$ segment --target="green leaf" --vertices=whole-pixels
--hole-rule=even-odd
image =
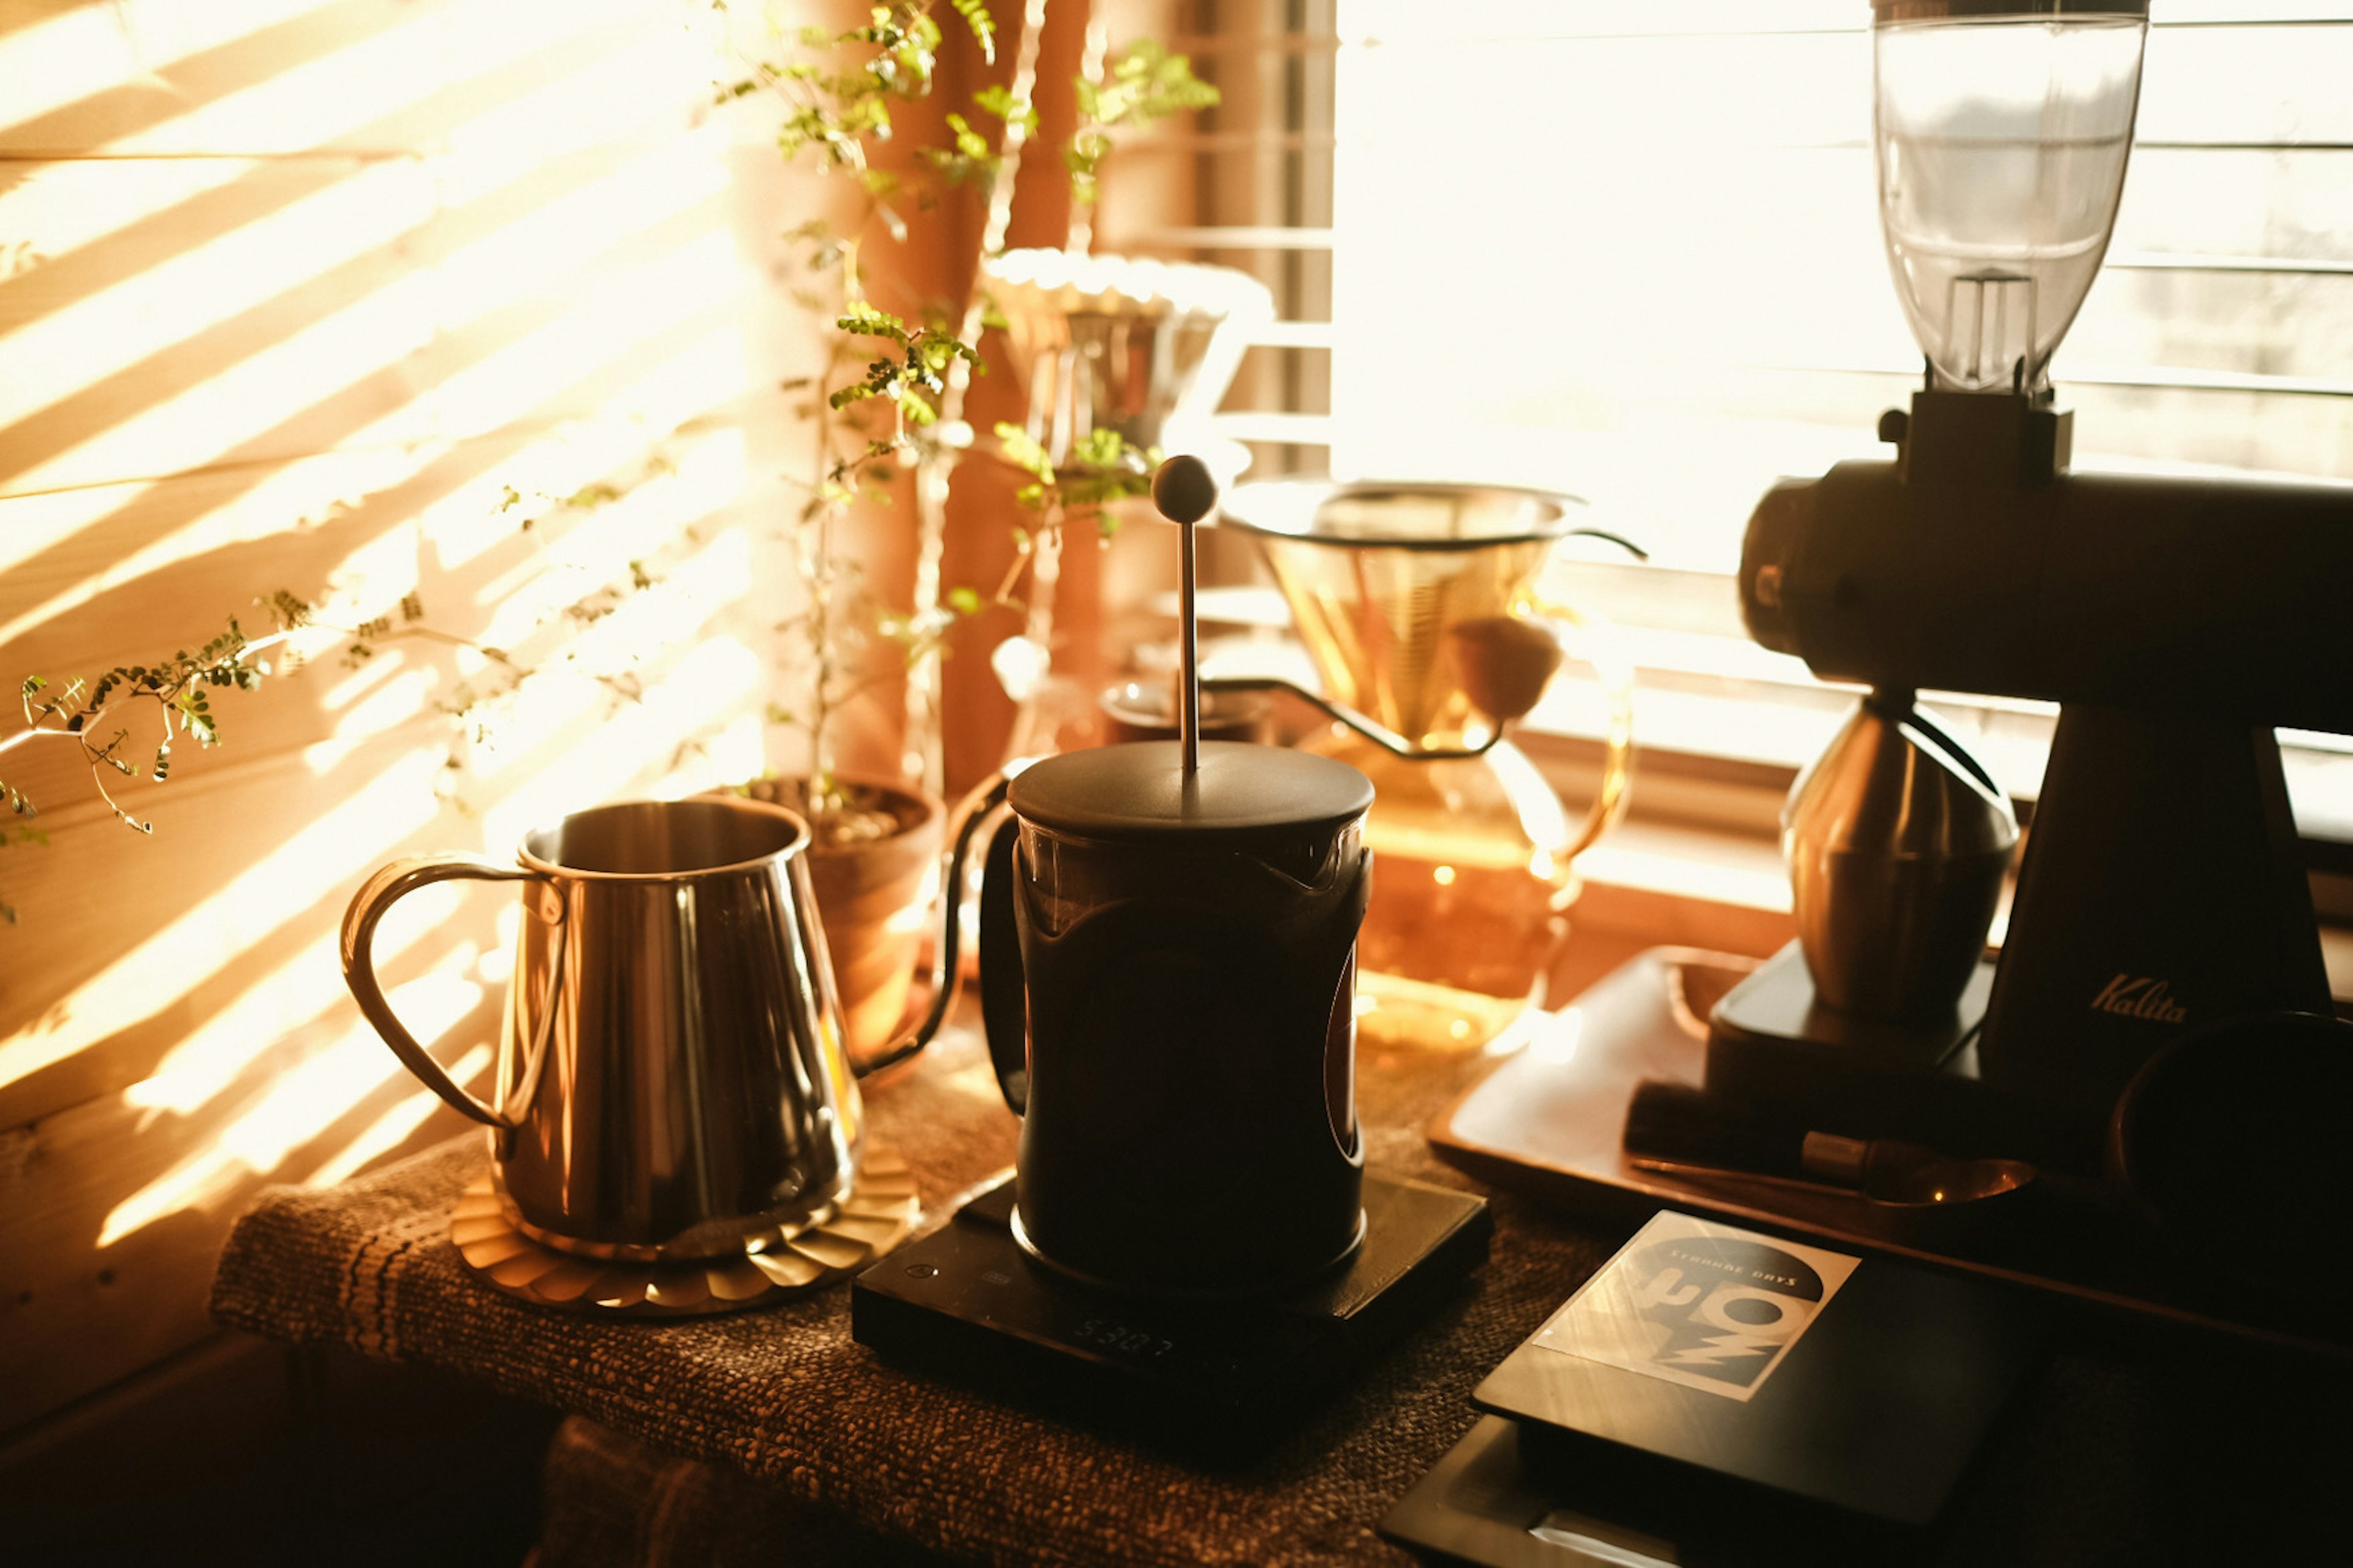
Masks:
[[[1073,451],[1074,461],[1082,467],[1103,468],[1116,464],[1121,458],[1124,444],[1117,430],[1107,427],[1096,427],[1080,441]]]
[[[969,31],[982,49],[985,61],[993,65],[995,58],[995,42],[996,24],[982,0],[950,0],[951,6],[965,22]]]
[[[1037,477],[1043,484],[1052,484],[1054,475],[1050,456],[1043,446],[1033,438],[1021,426],[1000,421],[993,428],[999,444],[1001,454],[1008,462]]]
[[[835,323],[839,329],[852,335],[882,338],[902,345],[910,342],[910,332],[906,323],[894,315],[881,310],[863,300],[849,303]]]
[[[1082,84],[1081,107],[1086,117],[1103,126],[1144,124],[1192,109],[1213,107],[1220,101],[1219,90],[1193,76],[1188,57],[1170,54],[1158,40],[1140,39],[1117,51],[1107,63],[1104,82],[1092,89]]]
[[[1016,99],[1005,86],[992,85],[973,95],[976,107],[1008,123],[1019,123],[1027,133],[1035,133],[1039,120],[1035,106],[1027,100]]]

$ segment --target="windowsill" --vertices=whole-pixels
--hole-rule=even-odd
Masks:
[[[1556,981],[1567,983],[1555,1001],[1590,984],[1636,952],[1652,947],[1684,947],[1762,961],[1795,937],[1787,881],[1772,847],[1741,836],[1691,827],[1625,823],[1579,859],[1582,889],[1569,913],[1570,937]]]

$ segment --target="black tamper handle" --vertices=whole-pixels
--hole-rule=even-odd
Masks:
[[[1801,1153],[1806,1130],[1798,1121],[1767,1113],[1687,1084],[1647,1079],[1637,1083],[1630,1102],[1623,1137],[1624,1149],[1630,1158],[1796,1178],[1806,1174]]]
[[[1155,473],[1152,490],[1155,505],[1164,517],[1179,525],[1181,541],[1180,593],[1180,654],[1183,676],[1179,705],[1182,772],[1188,777],[1198,773],[1199,765],[1199,690],[1196,592],[1196,525],[1210,513],[1219,500],[1216,482],[1206,465],[1198,458],[1181,454],[1166,459]]]

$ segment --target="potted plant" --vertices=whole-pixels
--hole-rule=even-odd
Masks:
[[[848,215],[796,226],[797,300],[828,325],[815,374],[785,384],[811,434],[813,459],[790,536],[803,604],[784,624],[797,703],[773,705],[770,717],[797,734],[807,771],[740,787],[804,812],[813,826],[809,868],[849,1027],[852,1060],[870,1059],[898,1030],[926,926],[945,814],[921,765],[896,778],[845,772],[839,764],[845,710],[873,689],[905,679],[911,690],[902,755],[936,758],[937,655],[955,617],[994,603],[1022,612],[1029,636],[1042,645],[1065,507],[1076,515],[1149,483],[1145,454],[1110,430],[1045,462],[1027,431],[1001,426],[999,458],[1040,478],[1022,497],[1031,521],[1018,528],[1015,569],[990,595],[941,585],[938,569],[950,474],[975,443],[962,415],[984,328],[997,324],[981,263],[1002,251],[1024,146],[1038,126],[1032,100],[1040,27],[1024,30],[1008,84],[977,91],[965,110],[942,116],[944,141],[886,167],[879,154],[934,87],[942,33],[933,0],[892,0],[848,29],[798,28],[781,57],[756,58],[719,91],[723,100],[763,93],[782,100],[779,150],[849,184]],[[1083,211],[1113,127],[1216,100],[1183,60],[1149,43],[1120,52],[1098,79],[1080,81],[1081,123],[1061,162]],[[987,204],[963,300],[886,310],[876,294],[902,302],[913,289],[873,273],[873,258],[906,236],[909,215],[936,209],[963,190]],[[860,571],[853,531],[880,523],[911,528],[916,569],[912,605],[902,611],[871,590]],[[995,24],[977,0],[945,0],[983,55],[994,61]],[[1026,568],[1031,592],[1014,596]]]
[[[775,96],[785,106],[776,138],[781,153],[849,182],[852,198],[847,217],[810,219],[793,229],[797,301],[826,323],[817,369],[783,384],[809,431],[812,457],[789,534],[802,602],[779,627],[788,641],[786,675],[798,700],[770,704],[769,720],[797,736],[807,772],[751,781],[737,790],[799,811],[813,830],[807,863],[842,1001],[851,1060],[865,1063],[892,1039],[906,1006],[940,847],[944,807],[922,781],[846,773],[839,763],[844,712],[860,696],[903,675],[934,650],[963,595],[901,613],[866,585],[851,531],[904,500],[906,479],[939,453],[942,395],[977,366],[976,329],[935,310],[915,322],[874,302],[870,259],[882,239],[906,234],[905,207],[935,207],[953,187],[987,179],[1005,156],[962,115],[950,116],[951,142],[895,169],[876,162],[911,103],[932,95],[942,34],[928,0],[894,0],[850,29],[797,28],[782,58],[755,58],[719,97]],[[949,0],[976,43],[993,57],[994,24],[976,0]],[[1007,92],[983,94],[974,111],[1026,130],[1024,111]]]

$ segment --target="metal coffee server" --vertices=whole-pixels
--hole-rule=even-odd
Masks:
[[[1981,766],[1915,707],[1909,692],[1875,690],[1863,700],[1825,752],[1799,774],[1782,814],[1782,848],[1789,868],[1799,942],[1819,1001],[1843,1013],[1892,1020],[1938,1017],[1955,1007],[1978,968],[2019,831],[2008,800]]]
[[[795,815],[749,801],[693,800],[619,804],[577,813],[524,837],[512,865],[454,853],[405,858],[376,872],[353,899],[342,927],[344,973],[364,1013],[411,1072],[459,1111],[493,1129],[493,1184],[505,1215],[524,1237],[566,1253],[652,1264],[741,1258],[839,1201],[849,1191],[860,1142],[860,1104],[848,1065],[832,976],[803,858],[810,831]],[[454,1082],[395,1016],[372,966],[377,923],[401,896],[449,879],[522,882],[523,915],[493,1095],[486,1103]]]
[[[1569,932],[1569,911],[1579,891],[1575,860],[1623,815],[1631,763],[1633,671],[1599,619],[1541,592],[1542,573],[1568,539],[1599,539],[1641,558],[1642,551],[1616,534],[1575,524],[1576,498],[1503,486],[1288,479],[1247,484],[1236,491],[1220,523],[1250,533],[1280,585],[1323,689],[1314,693],[1278,679],[1215,679],[1212,690],[1284,690],[1335,721],[1328,731],[1302,738],[1303,748],[1351,763],[1374,781],[1378,797],[1366,831],[1386,868],[1363,929],[1364,1036],[1378,1046],[1444,1051],[1507,1050],[1542,1017],[1547,981]],[[1535,708],[1565,658],[1564,639],[1593,665],[1603,706],[1601,772],[1586,811],[1575,816],[1505,731]]]

